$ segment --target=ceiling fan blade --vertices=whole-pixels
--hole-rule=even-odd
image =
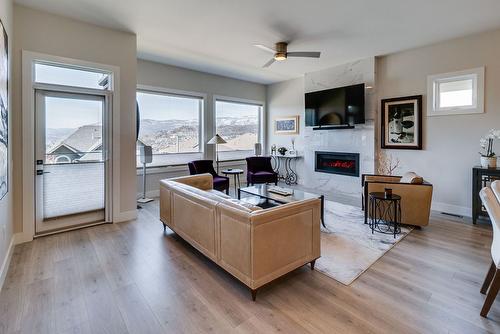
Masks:
[[[260,49],[270,53],[276,53],[276,51],[275,50],[264,45],[258,44],[254,44],[255,47],[260,48]]]
[[[263,65],[263,68],[266,68],[273,64],[275,61],[274,57],[273,59],[272,57],[267,63]]]
[[[287,55],[287,57],[305,57],[316,58],[320,58],[320,52],[288,52]]]

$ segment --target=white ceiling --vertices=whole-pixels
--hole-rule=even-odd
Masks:
[[[270,83],[297,77],[309,72],[367,57],[381,55],[487,30],[500,28],[500,1],[495,0],[280,0],[71,0],[15,0],[16,3],[108,27],[137,33],[138,55],[141,58],[212,73],[262,83]],[[322,51],[321,59],[291,59],[274,65],[267,69],[261,67],[271,56],[252,45],[258,43],[271,46],[278,41],[291,41],[288,51]]]

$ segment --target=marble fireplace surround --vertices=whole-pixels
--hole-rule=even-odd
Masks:
[[[314,130],[310,127],[303,126],[294,146],[304,158],[297,161],[296,167],[299,177],[298,183],[304,187],[340,195],[359,199],[361,195],[361,175],[365,173],[373,173],[375,166],[375,126],[374,121],[376,113],[375,78],[375,58],[369,58],[324,70],[305,74],[304,80],[304,92],[310,92],[352,85],[361,83],[365,83],[365,103],[366,107],[365,114],[366,124],[357,124],[354,129],[322,130]],[[315,151],[324,151],[354,153],[360,153],[360,161],[359,177],[332,174],[315,171]]]

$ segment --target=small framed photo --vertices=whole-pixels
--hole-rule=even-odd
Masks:
[[[298,134],[299,132],[299,116],[291,116],[287,117],[284,117],[276,118],[274,122],[274,133],[277,134],[287,134],[289,135],[294,134]]]
[[[417,96],[399,97],[397,98],[383,99],[381,103],[381,148],[386,149],[405,149],[422,150],[422,95],[415,95]]]

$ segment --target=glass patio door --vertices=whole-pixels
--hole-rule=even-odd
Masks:
[[[62,230],[105,221],[106,197],[106,133],[104,125],[106,121],[106,101],[105,96],[42,90],[37,90],[35,112],[36,122],[35,135],[35,204],[35,233],[38,234]]]

